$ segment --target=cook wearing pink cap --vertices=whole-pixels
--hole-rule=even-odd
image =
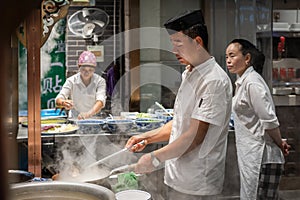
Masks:
[[[94,73],[97,65],[96,56],[92,52],[88,51],[83,51],[79,57],[78,62],[79,72],[72,76],[67,79],[62,88],[62,89],[56,98],[56,105],[63,107],[68,110],[70,110],[69,117],[80,119],[90,118],[100,112],[105,105],[106,97],[106,83],[105,79],[98,75]]]

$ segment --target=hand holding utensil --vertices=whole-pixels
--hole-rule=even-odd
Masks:
[[[105,161],[111,158],[112,157],[113,157],[121,153],[129,150],[134,146],[133,144],[133,146],[129,147],[126,148],[126,147],[117,152],[114,153],[103,158],[99,160],[94,163],[93,163],[86,168],[88,168],[92,167],[104,162]],[[145,142],[143,139],[142,141],[136,144],[135,145],[140,144],[145,144]]]

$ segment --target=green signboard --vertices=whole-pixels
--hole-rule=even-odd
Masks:
[[[49,37],[41,49],[41,109],[47,109],[55,107],[55,98],[61,89],[65,81],[66,77],[65,73],[66,69],[65,62],[65,41],[66,19],[61,19],[55,24]],[[19,42],[19,110],[27,110],[27,51],[25,47]]]

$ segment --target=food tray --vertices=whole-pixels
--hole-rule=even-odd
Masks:
[[[54,118],[50,119],[41,119],[41,125],[54,124],[63,124],[67,122],[67,119],[65,118]],[[25,121],[20,124],[24,127],[28,127],[28,121]]]
[[[43,125],[41,129],[42,129],[41,134],[42,132],[42,135],[66,134],[73,134],[80,128],[76,125],[72,124],[51,124],[47,125]]]

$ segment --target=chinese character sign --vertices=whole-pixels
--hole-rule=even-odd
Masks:
[[[66,77],[65,73],[66,69],[65,62],[65,38],[66,20],[62,19],[57,22],[53,28],[51,33],[48,39],[41,49],[41,109],[47,109],[55,107],[55,98],[61,89]],[[20,47],[19,50],[19,110],[27,110],[27,56],[26,48],[19,42]]]
[[[65,39],[66,20],[62,19],[56,23],[48,39],[41,49],[41,67],[42,71],[41,78],[42,83],[41,84],[41,105],[42,109],[53,108],[55,107],[55,98],[61,89],[62,86],[65,81]]]

